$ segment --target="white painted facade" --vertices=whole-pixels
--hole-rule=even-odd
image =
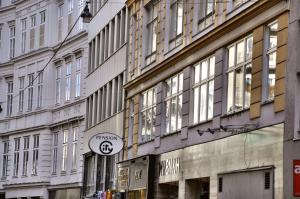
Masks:
[[[84,1],[71,0],[61,1],[56,0],[26,1],[16,1],[12,5],[10,0],[2,0],[0,10],[0,28],[1,34],[0,43],[0,104],[2,109],[0,117],[0,198],[44,198],[44,199],[61,197],[66,198],[80,198],[83,176],[83,135],[84,127],[86,89],[85,78],[87,74],[88,52],[86,25],[82,23],[80,18],[65,43],[44,70],[42,78],[38,78],[39,73],[45,66],[59,46],[76,20],[85,5]],[[10,30],[13,25],[15,26],[15,45],[14,57],[10,57],[12,44]],[[13,82],[13,92],[8,91],[8,82]],[[40,135],[38,144],[34,142],[34,135]],[[27,173],[24,166],[27,156],[28,152],[28,158]],[[4,149],[5,140],[9,143],[8,151]],[[33,74],[33,84],[30,85],[30,74]],[[8,95],[12,96],[12,106],[8,105],[10,101]],[[29,147],[24,143],[29,135]],[[15,158],[15,153],[19,153],[19,161]],[[58,67],[60,67],[60,77],[57,76]],[[24,27],[22,20],[26,20],[26,27]],[[15,148],[16,142],[19,147]],[[20,143],[16,141],[19,137]],[[37,163],[35,169],[35,159]]]

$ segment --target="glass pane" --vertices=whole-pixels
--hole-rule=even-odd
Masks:
[[[156,46],[157,36],[156,32],[157,26],[157,21],[154,21],[153,23],[152,38],[152,52],[155,52],[156,50]]]
[[[177,23],[177,35],[180,35],[182,33],[183,25],[183,3],[180,1],[178,1],[178,8]]]
[[[246,60],[248,60],[252,58],[253,43],[253,37],[251,37],[247,39],[246,44],[247,44],[246,49]]]
[[[244,86],[243,81],[244,83],[243,78],[244,80],[243,76],[243,72],[242,68],[238,68],[237,70],[236,68],[236,75],[235,90],[236,94],[235,92],[235,108],[238,109],[243,108],[243,88]]]
[[[275,94],[275,88],[276,76],[275,72],[276,68],[276,54],[277,56],[276,52],[269,54],[269,63],[268,80],[268,98],[270,99],[274,98]]]
[[[155,130],[156,118],[156,108],[155,106],[152,110],[152,136],[156,135],[155,134]]]
[[[208,75],[208,65],[207,61],[203,61],[201,64],[201,80],[207,79]]]
[[[215,71],[215,57],[211,57],[209,63],[209,75],[210,77],[214,75]]]
[[[178,97],[178,101],[177,116],[178,116],[177,121],[177,129],[181,129],[182,123],[182,95],[179,95]]]
[[[202,86],[201,84],[200,95],[200,122],[203,121],[204,121],[208,118],[206,118],[207,106],[207,84],[203,84]]]
[[[156,103],[156,90],[157,89],[153,88],[153,105],[157,104]]]
[[[208,15],[213,12],[213,8],[214,0],[208,0],[207,3],[207,13],[206,14]]]
[[[150,110],[147,110],[146,121],[146,130],[147,140],[151,139],[150,138],[152,127],[151,125],[152,121],[151,122],[152,118],[152,109],[148,109]]]
[[[252,70],[252,65],[250,64],[246,66],[245,79],[245,107],[250,107],[250,102],[251,92],[252,76],[251,72]]]
[[[170,131],[170,100],[166,101],[166,133],[169,133]]]
[[[227,112],[232,112],[233,110],[233,96],[234,92],[233,94],[234,90],[234,74],[235,73],[231,72],[229,73],[228,74],[228,83],[227,87],[228,85],[227,92]]]
[[[147,106],[151,106],[153,103],[153,91],[151,88],[148,92],[148,99]]]
[[[194,110],[193,108],[194,112],[194,123],[197,123],[199,119],[198,117],[199,113],[199,87],[198,87],[194,89]]]
[[[179,91],[182,91],[183,89],[183,74],[182,72],[179,76]]]
[[[145,123],[146,119],[146,111],[144,111],[143,113],[142,111],[141,117],[142,115],[141,119],[141,123],[142,133],[141,131],[142,135],[142,136],[146,134],[146,121]]]
[[[199,82],[200,78],[200,65],[196,65],[195,68],[195,84]]]
[[[167,97],[171,95],[171,79],[168,79],[167,82],[166,87]]]
[[[235,58],[235,47],[233,46],[229,48],[228,59],[228,66],[231,67],[235,65],[235,60],[234,62]]]
[[[213,106],[214,100],[213,102],[214,96],[214,81],[210,81],[209,83],[208,98],[208,119],[214,118],[213,117]]]
[[[177,93],[178,89],[178,76],[176,76],[172,78],[172,95],[176,93]]]
[[[243,40],[242,42],[238,43],[237,46],[237,64],[244,62],[244,55],[245,51],[244,53],[245,45]]]
[[[174,98],[172,98],[171,101],[171,109],[170,107],[171,115],[171,132],[175,131],[176,129],[176,125],[177,121],[176,123],[177,117],[176,119],[177,111],[177,104],[176,100],[177,101],[176,97]]]

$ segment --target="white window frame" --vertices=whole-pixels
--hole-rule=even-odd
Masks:
[[[200,4],[198,6],[198,30],[201,31],[203,30],[214,23],[214,17],[216,5],[216,1],[218,0],[200,0]]]
[[[8,117],[12,115],[13,103],[13,81],[7,81],[7,112],[6,114]]]
[[[38,86],[37,102],[37,107],[40,108],[42,107],[42,103],[43,91],[43,71],[39,71],[38,74],[38,80],[37,85],[38,83],[37,88]]]
[[[23,139],[24,140],[23,147],[23,167],[22,176],[27,176],[28,172],[28,168],[29,154],[30,140],[30,136],[24,136]]]
[[[38,166],[39,154],[39,148],[40,136],[39,134],[35,134],[34,136],[33,134],[33,141],[34,139],[33,148],[33,155],[32,170],[32,175],[37,175]]]
[[[155,131],[156,111],[156,88],[154,87],[144,92],[141,97],[141,102],[140,123],[140,141],[142,142],[146,142],[151,140],[154,139],[155,135]]]
[[[30,27],[33,28],[36,26],[36,14],[32,15],[30,17]]]
[[[183,19],[184,15],[183,0],[169,0],[171,1],[170,6],[170,25],[169,34],[170,36],[169,41],[170,49],[176,48],[178,46],[182,44],[183,40]],[[182,10],[180,10],[178,5],[182,6]],[[176,11],[175,15],[171,12]],[[174,35],[172,34],[175,33]]]
[[[58,104],[60,103],[61,95],[61,66],[57,66],[56,69],[56,80],[55,93],[56,91],[55,97],[56,95],[55,99],[57,105]]]
[[[19,161],[20,157],[19,159],[20,155],[19,157],[20,149],[20,139],[22,138],[18,137],[16,138],[14,138],[14,159],[13,172],[13,176],[16,177],[18,176],[19,166]]]
[[[181,72],[166,80],[166,88],[165,109],[165,125],[166,123],[165,129],[165,133],[168,134],[176,132],[180,130],[182,126],[182,107],[183,87],[183,73]],[[176,105],[175,116],[175,120],[176,121],[172,120],[172,117],[171,107],[174,100]],[[174,82],[177,82],[175,87],[176,87],[174,91],[172,86]],[[171,127],[175,125],[174,129]],[[179,110],[180,107],[180,112]]]
[[[228,46],[227,55],[227,66],[228,64],[227,73],[227,102],[226,111],[228,114],[246,109],[250,107],[252,78],[251,72],[252,68],[252,60],[253,40],[253,35],[248,35],[248,36]],[[242,95],[237,97],[237,86],[236,71],[241,70],[243,78],[243,85],[240,91],[242,90]],[[243,54],[243,61],[237,63],[238,55],[237,50],[239,44],[244,43]],[[248,45],[247,40],[252,41],[252,43],[248,46],[252,49],[248,53],[248,58],[247,55],[247,49]],[[233,47],[234,51],[233,56],[233,61],[230,57],[230,52]],[[242,104],[237,105],[236,102],[239,97],[241,97]],[[245,80],[250,80],[250,87],[245,86],[248,81]],[[248,93],[248,97],[245,90],[251,90]],[[229,88],[232,83],[233,88],[231,89]],[[246,74],[248,68],[248,78]],[[232,65],[230,65],[231,63],[232,61]]]
[[[28,111],[31,111],[33,107],[33,99],[34,87],[33,83],[34,79],[34,73],[30,73],[32,74],[28,74],[28,78],[29,82],[28,87]]]
[[[2,142],[3,144],[2,162],[2,178],[4,178],[5,179],[8,175],[8,165],[9,149],[9,140],[6,140]]]
[[[26,21],[27,19],[25,18],[21,20],[21,33],[22,31],[21,36],[21,52],[24,53],[25,53],[26,49],[26,30],[27,26]]]
[[[9,50],[10,54],[10,58],[14,58],[15,56],[15,25],[13,25],[9,27],[9,36],[10,46],[9,44],[10,52]]]
[[[65,101],[70,101],[71,89],[71,74],[72,66],[72,62],[68,62],[66,65],[66,74],[65,78],[66,82],[65,93]]]
[[[19,112],[23,112],[24,104],[24,90],[25,80],[25,76],[21,76],[20,78],[19,76]]]
[[[73,10],[74,6],[74,1],[72,0],[68,0],[68,11],[70,14]]]
[[[46,20],[46,11],[44,10],[45,11],[41,11],[40,14],[40,22],[41,26],[43,24],[45,24]]]
[[[73,131],[72,144],[72,171],[75,171],[77,168],[77,163],[78,159],[77,161],[78,153],[78,143],[79,131],[79,127],[77,126],[78,127],[73,127]]]
[[[80,16],[83,11],[84,7],[84,0],[78,0],[78,12]],[[78,22],[78,30],[80,30],[78,31],[83,30],[83,20],[81,17]]]
[[[278,22],[277,20],[267,25],[267,42],[266,46],[267,46],[266,52],[267,66],[267,75],[266,90],[265,99],[266,101],[270,101],[274,100],[275,94],[276,74],[276,67],[277,63],[276,62],[277,56],[277,52],[278,32]],[[273,46],[272,47],[270,43],[271,37],[271,33],[273,33],[273,37],[276,37],[276,44]],[[274,64],[273,68],[270,63],[270,58],[273,54],[274,57],[275,55]],[[273,85],[272,93],[270,92],[271,88],[271,84]],[[273,75],[270,75],[270,71],[272,70],[273,71]],[[275,28],[274,32],[273,30],[272,32],[271,27]]]
[[[194,96],[193,98],[194,102],[193,115],[193,124],[204,122],[213,118],[213,113],[214,85],[215,62],[215,57],[214,55],[202,60],[194,66],[194,79],[193,92]]]
[[[156,1],[152,3],[146,8],[148,10],[148,14],[147,18],[148,20],[146,26],[148,35],[147,40],[147,47],[148,45],[146,52],[146,66],[151,64],[152,63],[156,60],[157,40],[157,33],[158,17],[158,13],[159,5],[158,1]]]
[[[80,97],[81,93],[81,74],[82,62],[82,58],[80,57],[79,56],[76,60],[76,82],[75,95],[76,99],[78,97]]]
[[[57,172],[58,151],[58,132],[54,132],[53,135],[52,149],[53,153],[52,158],[52,173],[54,176]]]
[[[66,129],[64,130],[63,131],[63,141],[62,145],[63,149],[62,154],[62,165],[61,170],[62,172],[66,172],[67,167],[68,151],[68,135],[69,131],[70,130]]]

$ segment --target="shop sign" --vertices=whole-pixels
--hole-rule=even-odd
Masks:
[[[293,174],[294,182],[294,196],[296,197],[300,197],[300,160],[294,160]]]
[[[92,137],[89,142],[89,146],[92,151],[98,154],[106,156],[113,155],[119,152],[120,152],[123,147],[123,143],[122,139],[118,136],[114,134],[108,133],[99,133],[101,134],[97,134]]]
[[[119,189],[126,189],[128,188],[129,178],[129,167],[125,167],[123,168],[119,168],[118,177],[118,185]]]
[[[162,177],[164,176],[178,174],[180,170],[180,157],[175,157],[177,158],[172,158],[160,161],[159,166],[159,171],[160,177]]]

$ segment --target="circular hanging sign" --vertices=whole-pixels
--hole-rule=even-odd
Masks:
[[[116,153],[120,152],[123,147],[123,143],[122,139],[118,136],[114,134],[108,133],[101,133],[94,135],[89,141],[89,148],[94,152],[101,155],[108,156],[116,154]]]

